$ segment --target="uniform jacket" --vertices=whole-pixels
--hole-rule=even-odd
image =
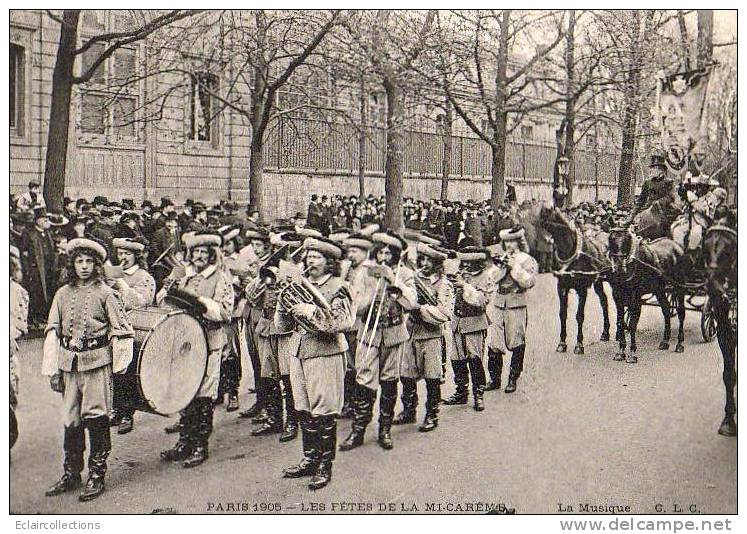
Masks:
[[[295,319],[278,304],[276,308],[275,319],[275,325],[281,332],[293,327],[293,333],[288,343],[288,349],[291,354],[301,359],[305,359],[334,356],[345,352],[348,348],[343,332],[350,328],[353,322],[353,314],[351,308],[351,299],[347,284],[341,278],[328,276],[315,285],[329,304],[331,311],[327,316],[318,306],[309,320],[319,331],[312,334],[296,323]]]
[[[636,204],[640,211],[647,208],[656,201],[662,198],[669,196],[673,191],[673,181],[668,179],[658,180],[649,179],[644,182],[642,188],[641,193],[638,198]]]
[[[496,288],[496,270],[487,268],[474,276],[466,275],[464,287],[456,292],[456,296],[454,313],[455,317],[452,326],[453,332],[464,334],[479,332],[488,328],[488,321],[486,313],[487,306],[491,299]]]
[[[373,307],[369,329],[365,339],[372,340],[367,344],[378,346],[383,343],[384,347],[391,347],[406,342],[410,337],[406,323],[408,311],[415,307],[417,300],[417,293],[415,288],[413,271],[404,265],[400,265],[396,284],[390,286],[384,297],[384,303],[380,306],[380,297],[364,308],[364,317],[368,316],[369,308]],[[364,342],[364,324],[362,324],[357,337],[359,341]],[[371,331],[377,314],[379,312],[379,321],[375,332],[372,337]],[[379,294],[383,293],[380,288]]]
[[[152,304],[155,296],[156,285],[153,277],[145,270],[136,264],[124,271],[123,281],[126,287],[118,289],[118,290],[123,303],[127,311]]]
[[[10,351],[12,356],[18,352],[18,339],[29,330],[27,322],[29,299],[28,292],[19,284],[11,278],[9,291],[10,311]]]
[[[454,287],[445,275],[436,273],[430,277],[421,277],[423,284],[429,292],[437,297],[437,305],[430,305],[421,303],[419,310],[413,313],[413,325],[412,340],[419,340],[436,338],[444,336],[444,326],[452,320],[455,301]]]
[[[56,294],[53,300],[45,333],[54,331],[57,338],[66,346],[60,346],[56,361],[54,356],[45,354],[44,374],[52,374],[57,369],[69,372],[76,371],[85,371],[105,366],[113,362],[112,346],[108,343],[118,338],[132,338],[134,332],[118,293],[103,282],[96,281],[87,285],[64,285]],[[77,351],[76,347],[81,343],[103,337],[107,339],[105,344],[89,350]]]
[[[527,304],[526,297],[526,291],[534,285],[538,271],[538,266],[536,260],[528,254],[521,251],[516,251],[510,258],[510,268],[506,268],[500,269],[501,276],[494,299],[494,305],[499,309],[504,309],[525,308]]]

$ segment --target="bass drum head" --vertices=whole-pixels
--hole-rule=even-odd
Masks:
[[[197,393],[206,371],[208,350],[207,340],[203,329],[197,320],[184,312],[167,316],[149,333],[140,349],[140,357],[138,369],[139,381],[142,397],[154,412],[164,415],[171,415],[185,408],[193,399]]]

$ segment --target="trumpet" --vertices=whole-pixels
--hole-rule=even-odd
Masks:
[[[159,262],[163,262],[164,265],[171,268],[171,274],[167,277],[166,282],[162,288],[168,292],[173,286],[177,282],[186,275],[186,270],[184,266],[174,254],[166,255],[164,252],[158,260]],[[176,276],[170,276],[174,274]]]
[[[423,279],[423,269],[413,269],[414,275],[414,282],[417,295],[418,304],[437,306],[438,302],[437,296],[433,294],[427,286]]]

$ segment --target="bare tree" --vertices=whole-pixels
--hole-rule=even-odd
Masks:
[[[126,30],[105,32],[90,38],[78,47],[78,28],[81,10],[64,10],[60,16],[48,10],[46,14],[60,25],[60,34],[52,82],[52,88],[44,181],[44,199],[52,211],[62,211],[63,204],[68,143],[68,132],[70,121],[70,109],[73,86],[89,81],[100,66],[118,50],[125,46],[145,39],[157,31],[175,22],[192,16],[197,11],[191,10],[174,10],[159,14],[147,12],[142,23]],[[76,59],[98,43],[105,43],[105,48],[79,75],[75,75],[74,67]]]

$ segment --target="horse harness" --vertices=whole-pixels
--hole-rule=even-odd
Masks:
[[[556,261],[562,267],[558,270],[552,272],[558,278],[565,276],[571,277],[580,276],[587,276],[596,277],[608,267],[603,265],[602,271],[591,271],[569,270],[570,266],[582,257],[586,257],[592,262],[592,266],[597,265],[601,263],[598,259],[583,250],[584,240],[584,234],[576,227],[574,227],[576,245],[573,254],[567,259],[560,259],[556,249],[553,254]],[[551,224],[564,227],[566,226],[552,221],[546,221],[546,224]]]

